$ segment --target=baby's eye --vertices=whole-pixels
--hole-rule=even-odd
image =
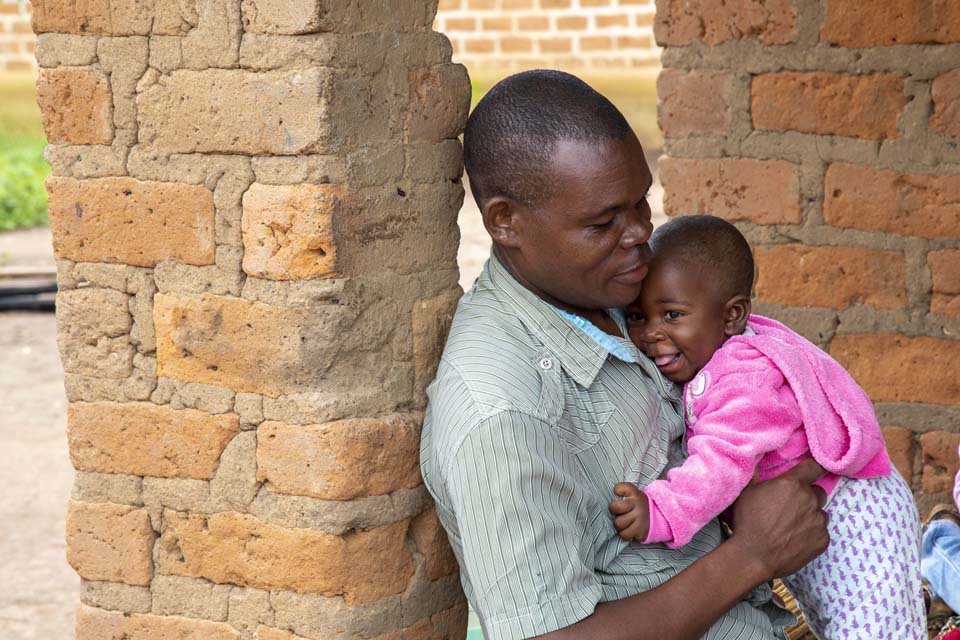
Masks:
[[[669,320],[674,320],[678,319],[684,315],[681,311],[671,310],[664,313],[664,317]]]
[[[644,315],[640,312],[632,312],[628,311],[626,315],[628,323],[639,323],[644,322]]]

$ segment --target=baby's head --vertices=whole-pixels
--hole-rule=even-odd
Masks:
[[[719,218],[703,215],[676,218],[656,229],[650,241],[653,256],[638,299],[627,308],[629,334],[634,343],[648,355],[668,379],[682,383],[691,380],[727,338],[744,332],[751,308],[750,300],[754,274],[754,264],[750,246],[735,226]]]

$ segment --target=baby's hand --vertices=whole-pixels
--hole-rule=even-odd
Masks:
[[[648,535],[650,521],[649,512],[649,505],[647,497],[633,483],[623,482],[614,486],[614,494],[621,497],[609,503],[609,510],[614,516],[614,525],[623,539],[643,541]]]

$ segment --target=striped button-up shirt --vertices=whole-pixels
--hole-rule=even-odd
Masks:
[[[710,523],[684,548],[628,543],[618,537],[607,507],[615,483],[628,480],[642,487],[684,460],[684,427],[678,391],[627,339],[615,338],[615,349],[519,284],[495,257],[491,257],[474,287],[461,299],[434,383],[429,388],[421,452],[421,469],[460,565],[463,588],[489,640],[530,638],[572,625],[592,613],[597,603],[628,597],[659,585],[720,544],[723,534],[717,520]],[[771,639],[783,637],[780,627],[793,618],[769,603],[770,589],[760,588],[716,623],[705,637],[713,639]]]

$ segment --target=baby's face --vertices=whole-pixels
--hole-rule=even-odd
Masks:
[[[659,261],[655,255],[648,274],[643,282],[641,296],[627,308],[629,334],[633,342],[651,358],[664,376],[675,382],[684,383],[692,379],[707,362],[726,339],[724,324],[724,303],[709,287],[709,279],[698,273],[686,271],[674,263]]]

